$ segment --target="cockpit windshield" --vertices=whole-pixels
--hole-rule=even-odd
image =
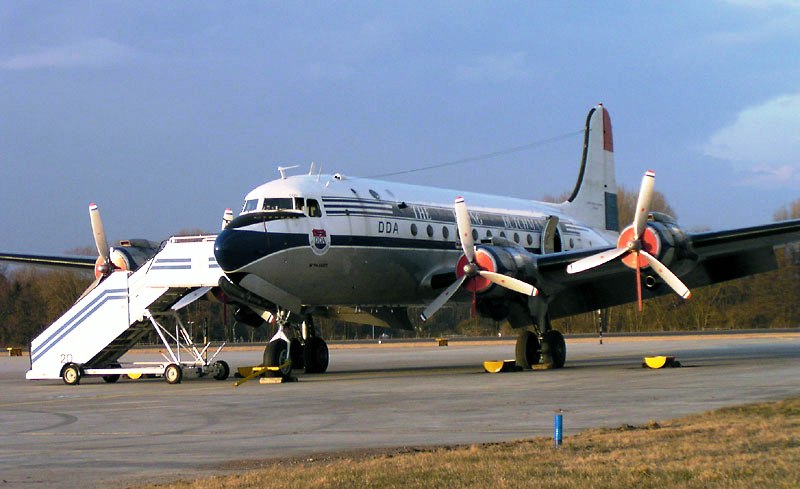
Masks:
[[[262,206],[262,210],[267,211],[294,210],[293,199],[291,198],[265,198]]]
[[[306,199],[302,197],[288,197],[284,198],[246,199],[241,214],[259,214],[264,213],[273,214],[278,218],[285,218],[288,214],[292,217],[296,217],[304,215],[317,218],[322,217],[322,210],[320,205],[316,199]],[[281,215],[281,217],[276,216]]]
[[[242,213],[245,213],[253,211],[257,209],[258,205],[258,199],[250,199],[245,201],[242,211]]]

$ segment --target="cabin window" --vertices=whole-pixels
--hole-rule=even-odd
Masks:
[[[294,209],[293,200],[290,198],[267,198],[263,200],[262,210],[267,211],[271,211],[290,210]]]
[[[449,238],[449,228],[448,228],[445,226],[443,226],[442,229],[442,233],[443,237],[445,240]]]
[[[418,229],[416,224],[414,223],[412,223],[410,227],[411,232],[412,236],[417,236],[418,232]]]
[[[319,218],[322,217],[322,211],[320,205],[316,199],[307,199],[306,204],[306,212],[309,217]]]
[[[258,205],[258,199],[250,199],[245,201],[242,211],[242,213],[245,213],[253,211],[257,209]]]
[[[432,238],[434,235],[434,230],[432,225],[428,225],[426,229],[427,234],[429,238]]]

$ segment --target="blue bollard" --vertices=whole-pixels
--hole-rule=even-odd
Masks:
[[[563,436],[563,414],[556,414],[554,421],[554,438],[555,448],[561,447]]]

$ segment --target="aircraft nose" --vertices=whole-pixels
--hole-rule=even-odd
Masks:
[[[232,229],[225,229],[216,237],[214,248],[214,254],[217,262],[224,272],[232,272],[237,271],[268,254],[268,239],[265,232],[260,232]]]

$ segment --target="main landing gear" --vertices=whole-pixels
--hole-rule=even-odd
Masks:
[[[329,363],[329,354],[326,342],[316,334],[311,316],[307,316],[300,325],[291,325],[289,321],[290,312],[279,311],[276,317],[278,330],[265,349],[263,359],[263,365],[268,367],[268,375],[275,377],[289,377],[293,369],[305,369],[305,373],[323,373],[327,370]],[[291,339],[286,333],[287,326],[294,326],[288,329],[292,335]]]
[[[541,328],[537,323],[519,333],[516,345],[516,365],[527,370],[540,364],[547,368],[562,368],[566,360],[566,347],[564,337],[559,331],[552,329],[549,319],[545,318],[542,322],[545,328]]]

